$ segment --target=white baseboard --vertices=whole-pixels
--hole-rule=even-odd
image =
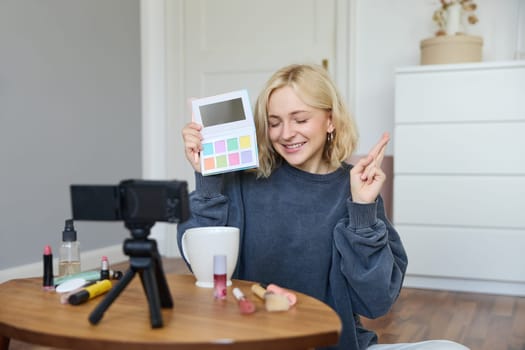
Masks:
[[[123,252],[122,244],[118,244],[116,245],[102,248],[85,252],[81,252],[81,265],[82,271],[85,271],[100,268],[102,256],[107,256],[110,263],[119,263],[130,259]],[[8,268],[9,269],[0,270],[0,284],[8,280],[19,278],[34,277],[40,277],[43,273],[43,264],[40,260],[40,262]],[[55,275],[58,271],[58,256],[54,254],[54,269]]]
[[[452,278],[434,277],[415,275],[406,275],[403,286],[409,288],[431,289],[464,292],[502,295],[521,296],[525,296],[525,282],[509,282],[482,280]]]

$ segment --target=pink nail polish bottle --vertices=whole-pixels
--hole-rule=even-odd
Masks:
[[[222,300],[226,299],[227,294],[227,290],[226,286],[227,282],[226,265],[226,255],[215,255],[214,258],[214,298]]]

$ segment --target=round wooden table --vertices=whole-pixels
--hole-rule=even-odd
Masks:
[[[0,349],[8,349],[10,338],[47,346],[90,350],[97,349],[207,349],[305,349],[336,344],[341,330],[341,322],[336,313],[324,303],[298,292],[298,303],[286,312],[267,312],[262,301],[250,292],[251,282],[234,280],[232,287],[228,288],[228,298],[222,302],[213,298],[213,290],[196,287],[193,275],[166,275],[175,306],[171,309],[162,309],[164,327],[152,329],[150,323],[148,302],[137,275],[109,308],[98,325],[90,325],[88,315],[101,300],[102,296],[77,306],[61,304],[59,293],[42,291],[42,282],[40,278],[19,279],[8,281],[0,285]],[[256,304],[257,310],[254,314],[241,315],[232,291],[233,287],[239,287],[249,299]]]

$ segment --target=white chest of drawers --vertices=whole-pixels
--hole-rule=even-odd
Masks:
[[[525,295],[525,61],[408,67],[396,70],[394,153],[394,223],[401,235],[408,253],[409,263],[405,286],[518,295]]]

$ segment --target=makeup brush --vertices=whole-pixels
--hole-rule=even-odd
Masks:
[[[259,284],[253,284],[251,287],[252,292],[260,298],[265,301],[265,306],[266,310],[270,312],[277,311],[285,311],[289,310],[290,306],[291,306],[288,298],[284,295],[268,291]]]
[[[251,301],[246,298],[242,291],[238,288],[234,288],[233,290],[233,294],[238,301],[239,308],[241,314],[251,314],[255,312],[256,311],[256,307],[255,306]]]
[[[287,298],[291,306],[295,305],[297,301],[297,296],[292,292],[286,289],[274,284],[270,284],[266,286],[267,293],[268,292],[283,295]]]

